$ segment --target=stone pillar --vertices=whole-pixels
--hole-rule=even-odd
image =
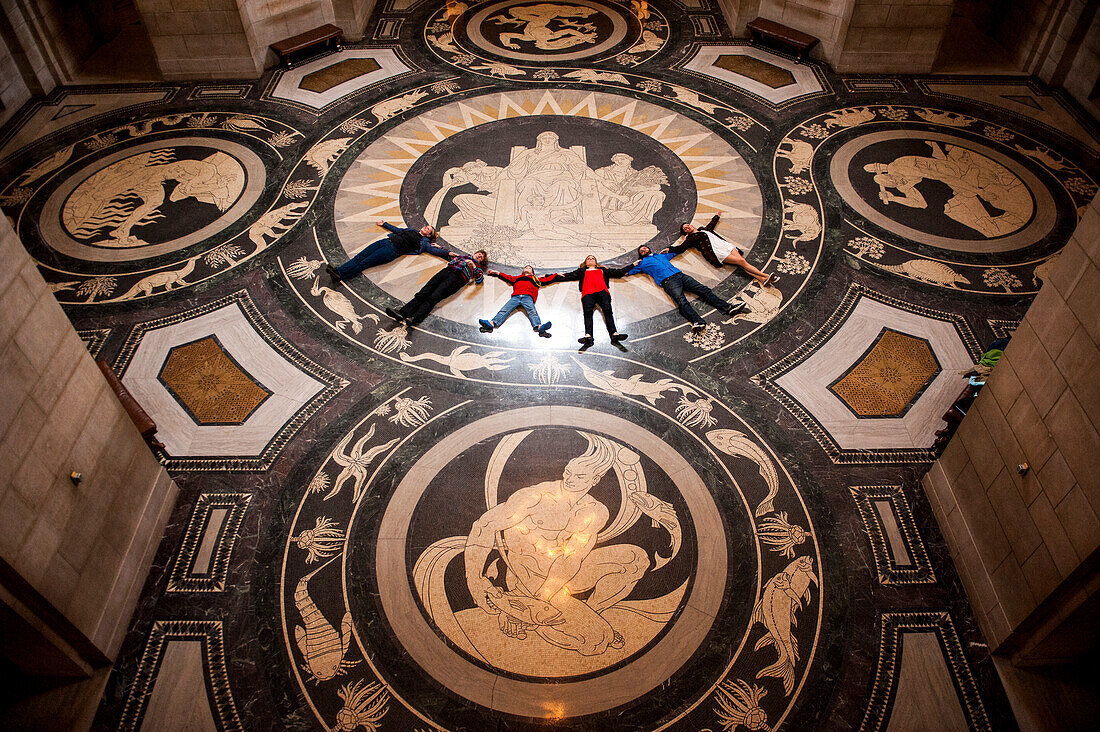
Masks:
[[[167,80],[258,77],[263,72],[263,56],[254,54],[253,45],[247,33],[247,26],[238,2],[243,4],[248,0],[134,0],[153,45],[162,76]]]
[[[837,71],[847,73],[873,72],[926,73],[931,71],[952,14],[954,0],[928,0],[920,2],[909,0],[858,0],[852,5],[850,17],[843,26],[836,51],[830,58]]]
[[[375,5],[375,0],[332,0],[332,4],[335,18],[334,23],[343,30],[345,37],[350,40],[359,40],[362,36],[368,19]]]
[[[4,374],[0,382],[0,644],[7,659],[27,674],[82,677],[115,658],[175,501],[177,488],[141,438],[8,222],[0,216],[0,302],[0,345]],[[81,481],[70,480],[73,470],[82,474]]]
[[[947,448],[923,481],[986,640],[991,647],[1018,664],[1053,663],[1088,657],[1096,648],[1095,618],[1100,598],[1100,403],[1100,312],[1096,300],[1100,287],[1100,202],[1093,200],[989,380]]]
[[[360,39],[368,16],[374,5],[374,0],[135,0],[154,46],[162,75],[167,79],[254,78],[277,61],[269,45],[327,23],[338,25],[348,39]]]
[[[60,81],[60,72],[52,60],[55,55],[46,45],[47,36],[34,8],[24,1],[6,0],[0,4],[0,123],[4,122],[33,96],[49,94]]]

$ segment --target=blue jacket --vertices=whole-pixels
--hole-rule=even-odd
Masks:
[[[657,285],[670,276],[682,272],[669,262],[678,253],[670,251],[662,254],[651,254],[643,258],[638,265],[626,274],[631,275],[641,272],[651,276]]]

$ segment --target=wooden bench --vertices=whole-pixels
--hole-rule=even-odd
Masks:
[[[166,446],[156,439],[157,426],[155,422],[141,406],[114,373],[110,365],[104,360],[97,360],[96,363],[127,414],[143,438],[152,447],[162,448]]]
[[[818,38],[794,29],[772,20],[758,17],[748,23],[747,27],[751,34],[753,43],[761,43],[766,40],[772,41],[781,46],[795,50],[797,59],[801,60],[808,51],[819,42]]]
[[[280,62],[285,63],[288,68],[293,67],[293,58],[302,56],[324,45],[330,51],[340,50],[342,40],[342,30],[331,24],[326,24],[316,28],[270,45],[271,50],[278,56]]]

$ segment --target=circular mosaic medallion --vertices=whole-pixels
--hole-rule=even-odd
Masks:
[[[457,27],[464,27],[466,39],[479,50],[512,60],[527,61],[571,61],[603,55],[627,41],[637,39],[638,21],[619,7],[594,0],[573,0],[557,3],[519,2],[515,0],[505,0],[473,8],[464,23],[461,18]]]
[[[436,225],[446,245],[468,251],[486,248],[493,262],[517,266],[529,264],[542,268],[575,267],[591,252],[603,260],[627,254],[646,242],[663,247],[677,238],[678,222],[691,219],[699,208],[723,213],[723,235],[746,246],[755,241],[761,224],[762,198],[751,169],[731,145],[693,120],[652,104],[615,95],[567,91],[533,90],[482,97],[454,103],[426,112],[366,146],[341,180],[335,203],[335,228],[345,253],[349,255],[380,236],[373,223],[376,218],[403,219],[409,226]],[[387,290],[389,280],[374,273],[376,284]],[[694,176],[704,176],[705,203]]]
[[[661,231],[674,231],[678,222],[692,218],[696,204],[696,192],[688,166],[670,150],[647,135],[614,122],[575,117],[548,118],[542,115],[487,123],[455,135],[435,147],[410,169],[402,194],[402,210],[421,212],[445,240],[465,247],[474,242],[493,250],[494,262],[521,267],[535,260],[542,268],[576,265],[590,252],[602,260],[614,258],[652,240]]]
[[[628,7],[602,0],[573,0],[557,3],[501,0],[474,5],[468,9],[463,5],[443,7],[431,17],[425,27],[424,38],[429,48],[446,61],[478,74],[515,79],[538,79],[552,73],[546,66],[613,59],[625,66],[635,66],[663,49],[669,37],[668,23],[660,12],[644,3]],[[586,81],[597,71],[579,70],[566,75]]]
[[[234,224],[257,202],[265,186],[265,166],[257,154],[241,144],[212,138],[182,137],[141,144],[117,151],[94,162],[68,177],[47,199],[40,216],[42,237],[52,249],[76,259],[104,262],[142,259],[174,252],[210,238]]]
[[[434,726],[432,700],[442,684],[461,700],[446,712],[454,727],[475,726],[488,710],[527,719],[575,719],[580,728],[601,728],[596,715],[610,713],[620,720],[686,722],[688,729],[714,724],[715,705],[703,703],[717,684],[751,692],[755,716],[779,724],[789,711],[814,657],[822,617],[817,547],[809,515],[789,478],[756,436],[720,425],[745,426],[725,410],[695,437],[679,431],[659,436],[662,423],[638,412],[629,419],[598,409],[568,405],[526,407],[490,414],[468,402],[442,403],[402,392],[376,408],[344,437],[313,474],[289,530],[283,564],[283,625],[295,675],[323,721],[369,706],[348,701],[364,688]],[[680,417],[702,403],[684,400]]]
[[[831,177],[841,197],[861,215],[890,232],[943,249],[975,253],[1009,252],[1035,244],[1050,233],[1058,216],[1054,200],[1046,186],[1021,163],[984,144],[957,136],[924,131],[892,130],[865,134],[840,146],[830,164]]]
[[[380,525],[377,570],[382,602],[389,624],[414,660],[441,683],[474,702],[525,716],[540,716],[539,694],[528,687],[556,680],[555,693],[575,715],[600,711],[625,701],[623,687],[636,697],[659,685],[686,662],[706,636],[722,599],[727,563],[722,521],[702,479],[678,453],[644,430],[624,420],[583,409],[562,408],[558,426],[515,431],[529,416],[520,411],[486,417],[447,437],[415,463],[395,491]],[[484,495],[460,510],[453,493],[456,475],[473,470],[484,475]],[[704,615],[685,622],[682,609],[689,604]],[[701,556],[695,537],[697,533],[711,538]],[[405,534],[400,544],[387,538]],[[478,443],[492,443],[491,453]],[[591,432],[598,424],[606,434]]]

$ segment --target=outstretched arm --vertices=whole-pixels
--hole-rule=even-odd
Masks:
[[[691,237],[690,235],[681,242],[677,244],[674,244],[667,248],[663,253],[671,252],[674,256],[682,253],[694,245],[688,241]]]
[[[379,221],[376,223],[380,226],[393,233],[400,231],[401,229],[387,222],[383,221]]]
[[[452,256],[451,252],[433,243],[424,236],[421,240],[420,250],[419,253],[424,253],[433,255],[441,258],[448,259]]]
[[[700,226],[701,230],[714,231],[715,228],[720,219],[720,214],[715,214],[711,219],[705,226],[701,227]]]

